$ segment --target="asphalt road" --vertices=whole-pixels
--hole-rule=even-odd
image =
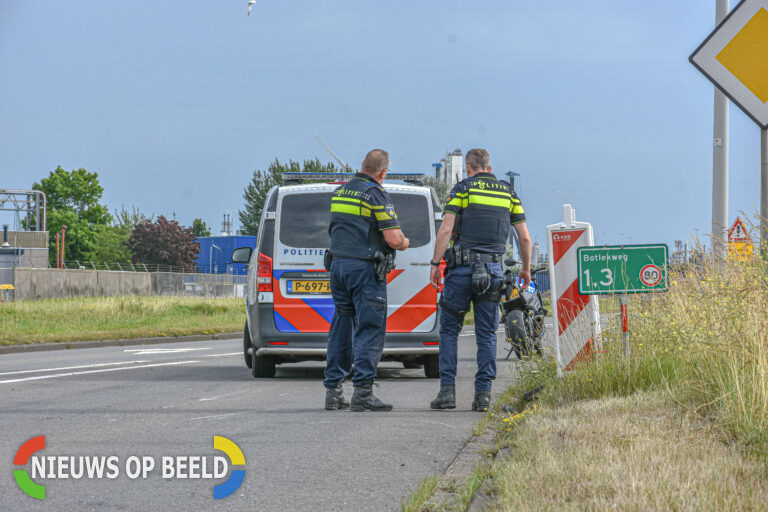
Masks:
[[[244,364],[241,339],[1,355],[0,360],[0,447],[0,510],[211,510],[374,511],[399,510],[401,501],[427,476],[444,470],[464,445],[481,414],[470,411],[475,367],[473,326],[467,326],[460,340],[457,410],[431,411],[428,404],[438,391],[439,381],[425,378],[421,369],[407,370],[392,362],[379,366],[380,397],[395,404],[390,413],[323,411],[322,363],[305,363],[280,366],[275,379],[254,379]],[[46,487],[46,500],[34,500],[18,488],[12,470],[32,470],[32,464],[13,466],[14,455],[26,440],[44,434],[47,448],[34,456],[118,456],[121,474],[115,479],[34,478],[35,482]],[[222,453],[213,449],[213,436],[224,436],[237,444],[245,455],[245,479],[238,491],[225,499],[213,500],[213,488],[226,479],[162,479],[160,464],[162,456],[203,455],[209,460]],[[149,456],[158,464],[145,478],[130,479],[125,472],[125,464],[130,456]],[[498,375],[493,391],[498,392],[513,378],[515,356],[503,361],[505,341],[500,336]],[[344,384],[348,398],[352,394],[351,384]]]

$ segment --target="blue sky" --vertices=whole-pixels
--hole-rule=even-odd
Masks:
[[[223,212],[243,208],[242,193],[254,169],[263,169],[273,160],[331,159],[314,138],[318,135],[337,153],[356,168],[369,148],[383,147],[397,160],[392,171],[429,171],[448,149],[488,148],[495,171],[521,173],[519,192],[528,213],[530,232],[544,242],[546,225],[559,221],[563,202],[572,203],[579,219],[593,223],[598,242],[669,243],[711,229],[712,86],[686,59],[713,28],[715,0],[481,1],[320,1],[258,0],[251,16],[247,16],[247,1],[109,2],[95,0],[60,2],[0,1],[0,188],[28,188],[58,166],[98,171],[110,209],[134,205],[148,213],[174,215],[186,225],[199,216],[218,232]],[[752,213],[759,203],[759,128],[732,105],[731,122],[729,221],[741,210]]]

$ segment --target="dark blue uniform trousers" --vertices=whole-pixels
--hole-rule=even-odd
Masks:
[[[328,388],[333,388],[342,382],[350,373],[354,357],[355,372],[352,380],[354,387],[373,382],[376,376],[376,369],[383,353],[387,310],[386,283],[375,280],[373,262],[359,259],[345,258],[333,260],[331,266],[331,291],[335,309],[330,329],[328,342],[324,385]]]
[[[499,317],[498,302],[488,302],[475,303],[474,314],[478,369],[475,375],[475,390],[480,391],[489,391],[496,374],[496,346]],[[455,386],[457,363],[458,335],[461,329],[459,318],[443,310],[440,316],[440,368],[441,386]],[[472,266],[457,266],[449,271],[445,277],[445,284],[443,294],[444,309],[449,308],[454,311],[467,311],[472,297]],[[502,274],[501,263],[488,263],[492,278],[492,286],[498,288],[501,282]]]

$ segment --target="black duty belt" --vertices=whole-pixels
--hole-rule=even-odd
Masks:
[[[479,253],[469,250],[469,261],[472,263],[476,262],[481,263],[502,263],[504,254]]]
[[[476,263],[502,263],[504,254],[486,253],[478,252],[468,249],[464,249],[458,246],[454,246],[447,249],[444,256],[447,264],[447,269],[451,269],[457,266],[464,266]]]

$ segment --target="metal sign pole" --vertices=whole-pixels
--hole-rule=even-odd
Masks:
[[[628,360],[630,356],[630,339],[628,329],[628,317],[627,294],[620,294],[619,298],[622,327],[622,345],[624,358]]]
[[[764,259],[768,259],[768,129],[761,129],[761,204],[760,213],[761,217],[760,222],[760,235],[761,253]]]
[[[729,120],[728,99],[722,91],[715,86],[714,95],[713,161],[712,210],[712,248],[714,256],[727,259],[728,194],[728,186]],[[726,17],[730,9],[730,0],[716,0],[716,25],[720,24]]]

